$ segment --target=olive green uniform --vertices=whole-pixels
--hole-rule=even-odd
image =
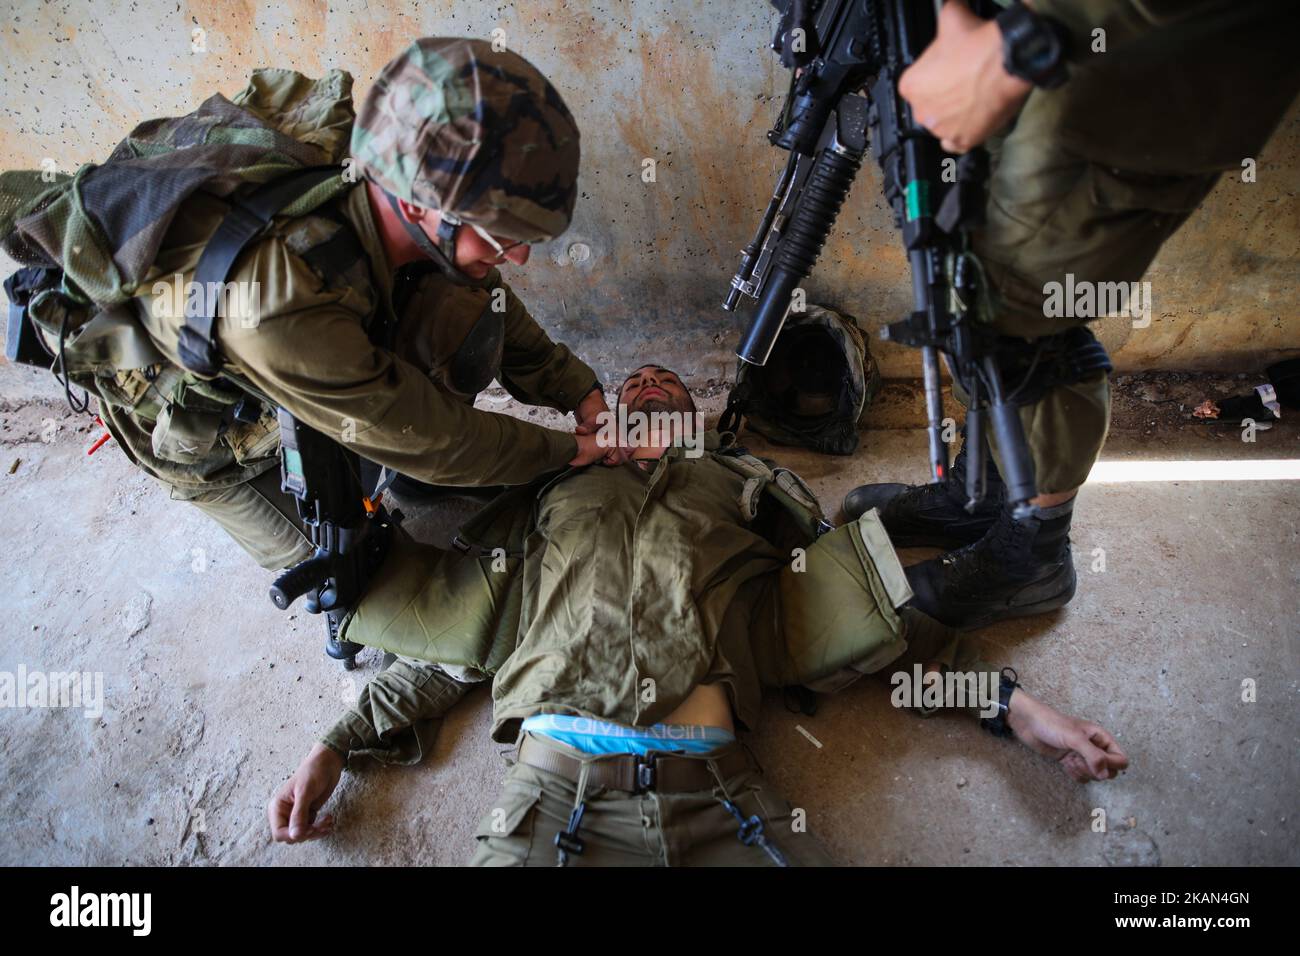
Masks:
[[[258,309],[225,308],[216,330],[225,376],[288,408],[300,421],[343,443],[364,457],[425,482],[450,485],[517,484],[562,465],[577,452],[573,436],[472,407],[472,396],[452,394],[438,375],[461,333],[496,302],[503,311],[505,342],[497,377],[517,400],[569,411],[598,384],[594,372],[562,345],[553,344],[495,270],[473,287],[457,286],[436,272],[421,276],[399,323],[393,313],[393,280],[364,188],[356,187],[337,202],[337,213],[359,242],[363,254],[342,273],[329,274],[314,265],[312,251],[332,241],[343,226],[322,214],[284,220],[240,257],[228,281],[259,289]],[[105,422],[134,462],[168,485],[173,498],[190,500],[217,521],[266,568],[282,568],[311,554],[290,499],[278,492],[278,431],[269,405],[255,424],[230,423],[222,405],[190,387],[167,392],[135,370],[121,375],[124,382],[140,384],[141,400],[129,406],[105,405]],[[147,282],[160,284],[142,319],[153,344],[176,365],[184,302],[170,293],[176,273],[189,280],[201,249],[227,207],[219,201],[197,196],[176,219]],[[374,328],[395,328],[391,350],[370,340]]]
[[[494,678],[494,740],[515,741],[524,718],[540,713],[569,714],[644,726],[664,720],[700,683],[722,685],[739,729],[756,728],[763,688],[800,684],[832,689],[917,652],[959,669],[982,669],[969,644],[918,613],[899,609],[912,595],[876,512],[810,541],[783,524],[770,499],[756,498],[762,479],[713,452],[693,460],[674,447],[648,471],[633,465],[570,470],[539,487],[519,489],[495,503],[461,532],[465,554],[406,542],[394,551],[396,573],[379,575],[366,600],[343,628],[344,637],[404,656],[369,683],[360,701],[323,740],[340,754],[362,752],[403,762],[418,758],[437,719],[464,691],[447,673]],[[750,765],[709,791],[682,794],[590,792],[582,832],[589,851],[572,862],[768,862],[763,851],[738,843],[734,821],[717,800],[724,786],[744,811],[765,813],[767,831],[786,855],[807,862],[824,859],[812,838],[789,825],[788,806]],[[563,777],[520,764],[511,769],[500,802],[484,820],[477,862],[556,862],[540,851],[556,834],[553,824],[572,810],[575,789]]]
[[[1009,134],[990,144],[992,163],[987,227],[976,235],[975,249],[994,283],[993,321],[1003,334],[1033,339],[1085,322],[1085,318],[1047,318],[1044,313],[1044,286],[1073,274],[1076,282],[1132,282],[1140,279],[1163,244],[1205,198],[1223,171],[1241,171],[1243,160],[1258,153],[1300,88],[1300,61],[1293,46],[1299,19],[1295,3],[1261,0],[1033,0],[1033,9],[1064,24],[1071,38],[1071,79],[1057,90],[1034,89]],[[1040,494],[1070,491],[1083,483],[1103,444],[1109,423],[1109,384],[1102,373],[1056,389],[1021,409]],[[1092,52],[1097,28],[1105,31],[1105,52]]]

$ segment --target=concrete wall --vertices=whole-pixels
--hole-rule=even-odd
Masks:
[[[330,0],[143,0],[84,3],[16,0],[0,29],[0,168],[32,167],[48,156],[64,171],[100,158],[142,118],[186,112],[213,92],[235,93],[253,68],[275,64],[314,75],[333,67],[353,72],[358,99],[384,63],[416,35],[489,35],[494,30],[553,79],[584,130],[582,193],[573,227],[512,280],[543,324],[609,376],[652,356],[694,376],[725,378],[731,374],[738,321],[718,306],[784,157],[764,139],[785,88],[785,75],[766,46],[773,30],[766,0],[533,0],[500,3],[483,0]],[[1258,183],[1223,182],[1188,226],[1167,246],[1150,274],[1156,303],[1152,327],[1134,331],[1126,319],[1103,323],[1101,332],[1121,368],[1250,369],[1298,349],[1296,264],[1300,256],[1300,112],[1294,107],[1260,160]],[[809,288],[811,297],[837,303],[877,327],[909,309],[906,268],[871,167],[858,182]],[[888,376],[911,377],[920,368],[916,353],[877,342],[875,348]],[[657,161],[657,182],[643,183],[640,175],[644,158]],[[569,250],[577,242],[591,250],[585,261],[573,262]],[[206,52],[192,51],[192,30],[202,29]]]

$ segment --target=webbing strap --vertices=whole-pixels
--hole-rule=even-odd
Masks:
[[[201,309],[186,309],[185,325],[179,337],[179,353],[182,364],[186,369],[200,375],[215,376],[220,370],[213,333],[222,288],[236,259],[252,238],[262,231],[275,215],[322,182],[342,172],[337,166],[308,167],[262,185],[242,200],[238,200],[222,221],[201,254],[192,281],[201,291]]]
[[[661,793],[683,793],[707,790],[712,786],[713,772],[709,765],[714,763],[724,777],[729,778],[752,766],[751,759],[743,747],[735,744],[727,746],[720,755],[710,757],[662,753],[645,755],[629,754],[612,754],[592,755],[584,759],[563,752],[544,738],[528,733],[521,742],[518,759],[521,763],[562,777],[572,782],[578,782],[583,770],[587,768],[586,786],[638,793],[652,790]]]

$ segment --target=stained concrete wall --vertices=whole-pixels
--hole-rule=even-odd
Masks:
[[[719,308],[742,246],[749,238],[784,156],[763,138],[781,102],[786,76],[766,47],[772,32],[771,8],[762,0],[534,0],[500,3],[483,0],[333,0],[329,3],[300,0],[143,0],[84,3],[17,0],[0,32],[0,168],[33,167],[49,157],[64,171],[100,158],[139,120],[187,112],[213,92],[235,93],[253,68],[275,64],[313,75],[334,67],[354,73],[358,99],[384,63],[416,35],[491,35],[494,30],[554,80],[583,129],[582,192],[571,232],[538,250],[533,264],[510,279],[552,334],[574,346],[603,374],[612,376],[651,355],[693,376],[727,378],[739,321]],[[1100,324],[1120,370],[1148,367],[1247,371],[1300,348],[1296,264],[1300,257],[1300,110],[1294,107],[1259,160],[1258,182],[1223,181],[1200,212],[1165,248],[1150,274],[1155,298],[1154,322],[1140,331],[1121,318]],[[837,303],[875,327],[899,317],[910,307],[905,263],[870,166],[860,177],[809,288],[811,297]],[[920,368],[915,352],[877,342],[875,349],[888,376],[911,377]],[[641,181],[645,158],[656,159],[656,182]],[[577,242],[591,250],[585,261],[573,262],[569,250]],[[205,52],[194,52],[194,30],[201,30]]]

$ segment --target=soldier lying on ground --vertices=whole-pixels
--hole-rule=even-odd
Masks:
[[[1110,779],[1127,766],[1127,758],[1107,730],[1052,709],[979,660],[971,640],[914,610],[903,570],[875,511],[830,531],[802,481],[739,452],[725,434],[708,433],[707,452],[691,458],[675,429],[659,429],[602,467],[573,468],[501,496],[463,529],[456,552],[405,543],[407,566],[421,568],[422,579],[385,577],[390,593],[367,596],[368,617],[351,621],[346,637],[402,655],[367,684],[357,705],[316,745],[268,804],[273,839],[295,843],[330,834],[334,818],[320,813],[350,756],[362,753],[397,762],[414,762],[427,750],[437,719],[476,682],[493,678],[494,741],[522,740],[518,758],[478,832],[477,864],[601,864],[823,864],[829,859],[810,834],[793,831],[789,806],[769,785],[734,733],[756,727],[762,688],[802,685],[823,691],[842,688],[864,673],[911,672],[913,668],[979,676],[990,690],[970,710],[984,709],[988,729],[1016,737],[1081,781]],[[693,399],[675,374],[652,364],[633,372],[619,392],[621,413],[677,412],[684,424],[694,412]]]

